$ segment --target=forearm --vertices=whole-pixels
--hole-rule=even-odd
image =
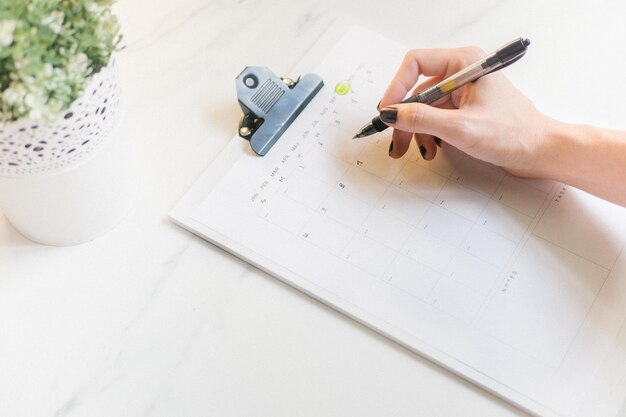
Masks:
[[[539,158],[543,165],[538,170],[542,176],[570,185],[622,206],[626,206],[626,132],[599,128],[589,126],[568,124],[549,120],[543,133],[544,145]]]

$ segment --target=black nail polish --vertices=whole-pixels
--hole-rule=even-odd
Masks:
[[[426,152],[427,152],[426,148],[422,145],[420,145],[419,148],[420,153],[422,157],[423,158],[425,159]]]
[[[395,123],[397,120],[397,115],[398,111],[397,108],[389,107],[384,107],[380,112],[380,117],[383,122],[388,123]]]
[[[389,156],[391,156],[393,151],[393,146],[394,144],[392,140],[389,147]]]
[[[438,137],[434,137],[434,141],[437,146],[441,148],[441,139]]]

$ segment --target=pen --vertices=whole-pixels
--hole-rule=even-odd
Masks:
[[[436,101],[466,84],[475,81],[483,76],[501,69],[519,60],[526,52],[527,48],[530,44],[529,39],[518,38],[505,45],[486,57],[422,92],[403,100],[401,103],[418,103],[431,104]],[[380,118],[380,116],[376,116],[367,124],[360,129],[353,139],[369,136],[382,131],[388,127]]]

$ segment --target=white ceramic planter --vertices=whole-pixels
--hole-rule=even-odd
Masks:
[[[12,225],[25,236],[40,243],[63,246],[82,243],[93,239],[109,230],[119,223],[131,206],[136,192],[137,178],[129,142],[121,125],[122,109],[120,85],[113,61],[95,75],[83,94],[57,122],[52,124],[23,120],[0,126],[0,208]]]

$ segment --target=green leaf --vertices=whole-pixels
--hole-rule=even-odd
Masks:
[[[24,101],[14,103],[15,95],[9,104],[6,100],[5,93],[9,89],[24,88],[28,91],[48,98],[46,113],[55,116],[65,111],[80,94],[89,81],[91,74],[96,73],[109,62],[112,52],[120,48],[121,37],[118,20],[110,11],[114,0],[0,0],[0,123],[12,121],[28,115],[31,109]],[[87,57],[87,69],[77,63],[76,57],[83,54]],[[3,45],[8,39],[9,45]]]

